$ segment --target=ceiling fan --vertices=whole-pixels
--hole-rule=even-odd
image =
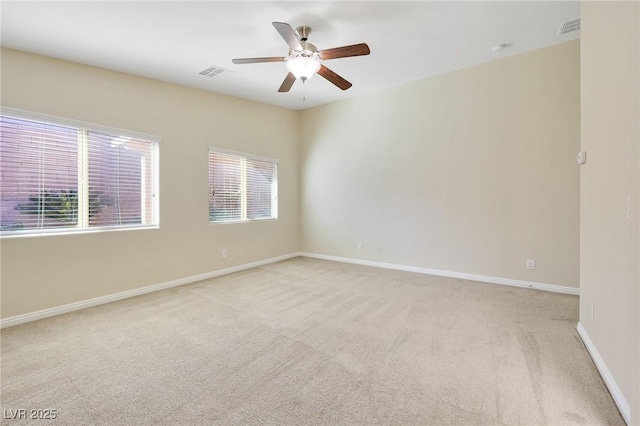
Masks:
[[[289,24],[280,22],[272,22],[273,25],[283,38],[290,48],[288,57],[282,57],[241,58],[231,60],[235,64],[242,64],[266,62],[284,62],[288,73],[277,92],[288,92],[297,78],[304,82],[316,73],[343,90],[349,89],[352,84],[322,64],[322,61],[346,57],[369,55],[370,50],[367,44],[363,43],[328,49],[319,50],[312,44],[307,41],[311,28],[304,26],[298,27],[295,32]]]

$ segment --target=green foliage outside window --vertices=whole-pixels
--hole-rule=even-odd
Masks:
[[[78,197],[77,190],[73,189],[69,190],[52,190],[33,195],[29,197],[27,202],[17,205],[15,209],[27,214],[40,214],[47,218],[52,219],[68,224],[76,224],[78,221]],[[109,206],[114,203],[111,197],[105,195],[100,191],[89,191],[89,218],[93,217]]]

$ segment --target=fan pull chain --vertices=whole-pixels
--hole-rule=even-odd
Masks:
[[[303,102],[307,101],[306,100],[306,79],[302,79],[303,87]]]

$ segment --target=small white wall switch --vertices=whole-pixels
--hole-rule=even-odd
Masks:
[[[227,252],[226,250],[222,250],[221,253],[221,257],[222,259],[226,259],[227,257]]]
[[[531,270],[535,269],[535,260],[531,259],[527,259],[526,264],[526,268]]]
[[[579,151],[577,155],[577,162],[580,166],[581,165],[586,163],[586,151]]]
[[[358,250],[362,251],[363,249],[363,244],[362,242],[358,242],[357,249],[358,247]]]

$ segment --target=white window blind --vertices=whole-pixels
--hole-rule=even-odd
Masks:
[[[225,222],[270,219],[277,219],[277,160],[254,157],[246,154],[229,152],[211,148],[209,154],[209,214],[210,222]]]
[[[149,142],[122,137],[117,137],[88,131],[88,194],[89,199],[88,222],[89,226],[137,225],[153,224],[156,207],[153,170],[154,146]],[[93,212],[92,203],[103,203],[103,208]]]
[[[0,116],[1,187],[0,231],[27,231],[48,228],[74,228],[78,222],[77,194],[78,190],[78,133],[77,129],[36,122],[10,117]]]
[[[209,211],[210,221],[218,222],[242,220],[242,189],[243,185],[242,180],[242,165],[241,158],[239,157],[210,152],[209,157],[209,178],[210,194]]]
[[[157,169],[157,142],[142,140],[20,117],[1,115],[0,122],[0,235],[36,234],[57,231],[74,231],[91,229],[153,226],[158,224]]]

